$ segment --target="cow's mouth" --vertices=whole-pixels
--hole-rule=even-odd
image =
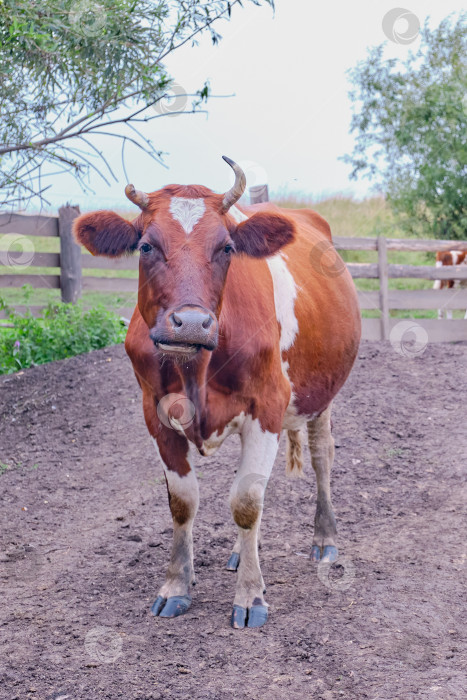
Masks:
[[[199,344],[180,343],[170,342],[157,342],[156,345],[159,350],[165,354],[171,355],[184,356],[192,356],[199,352],[203,346]]]

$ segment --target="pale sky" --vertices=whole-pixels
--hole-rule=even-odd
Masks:
[[[337,159],[352,150],[353,137],[349,135],[351,112],[347,71],[366,56],[367,48],[387,41],[387,55],[404,58],[409,50],[417,47],[419,38],[406,45],[387,40],[382,27],[383,16],[398,5],[392,0],[336,0],[327,4],[310,0],[276,0],[276,11],[246,3],[243,10],[236,8],[230,22],[222,21],[215,26],[224,38],[214,47],[207,35],[197,47],[183,47],[171,56],[167,66],[182,91],[196,91],[209,77],[213,94],[235,96],[223,99],[210,99],[207,106],[209,114],[171,116],[158,119],[148,125],[145,132],[158,148],[166,152],[166,170],[139,151],[128,149],[127,164],[128,177],[138,189],[152,191],[171,183],[206,185],[216,191],[225,191],[233,181],[228,167],[220,158],[226,154],[244,166],[249,186],[267,182],[271,192],[285,191],[303,193],[316,198],[340,192],[362,196],[368,193],[371,184],[366,180],[355,183],[349,180],[349,167]],[[101,145],[115,168],[119,181],[108,187],[95,175],[90,178],[97,195],[84,195],[71,177],[61,176],[53,180],[48,196],[54,208],[69,200],[80,205],[81,210],[130,206],[123,193],[126,181],[120,166],[120,146],[107,139]],[[422,26],[428,16],[433,27],[449,14],[463,10],[462,0],[403,1],[403,9],[414,14]],[[407,32],[407,20],[400,19],[395,25],[396,32]]]

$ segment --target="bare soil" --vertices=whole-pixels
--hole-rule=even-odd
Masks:
[[[171,543],[171,522],[163,478],[142,418],[139,390],[123,348],[119,346],[0,378],[0,461],[10,466],[0,477],[2,519],[0,533],[0,698],[10,700],[61,698],[69,700],[125,699],[292,700],[305,698],[389,700],[419,698],[450,700],[467,698],[465,497],[467,345],[431,345],[417,357],[400,356],[390,345],[362,343],[355,369],[335,403],[334,430],[337,446],[333,478],[333,498],[339,529],[340,560],[330,568],[309,562],[316,488],[308,456],[305,480],[286,480],[283,443],[268,490],[263,521],[261,558],[270,609],[269,623],[258,630],[233,630],[228,626],[236,576],[224,569],[236,534],[226,499],[240,450],[237,438],[231,438],[213,458],[199,458],[201,504],[195,527],[195,566],[198,580],[192,606],[186,615],[172,620],[153,618],[149,610],[164,576]]]

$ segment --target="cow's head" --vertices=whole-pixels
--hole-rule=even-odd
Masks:
[[[244,192],[246,181],[244,173],[236,163],[224,157],[235,173],[235,183],[229,191],[221,196],[202,186],[185,186],[171,185],[150,194],[138,191],[130,184],[125,189],[126,196],[141,209],[140,215],[131,222],[111,211],[100,211],[82,215],[75,222],[74,229],[77,240],[95,255],[118,257],[138,249],[140,254],[138,303],[139,309],[150,331],[150,337],[161,352],[181,357],[194,356],[202,348],[215,350],[218,340],[218,319],[222,303],[223,290],[232,256],[243,254],[258,258],[270,256],[294,239],[294,227],[292,221],[278,214],[259,212],[239,224],[228,211]]]

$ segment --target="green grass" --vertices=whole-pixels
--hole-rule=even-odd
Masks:
[[[6,312],[7,320],[0,328],[0,374],[9,374],[33,366],[69,357],[124,341],[126,329],[117,316],[101,306],[85,311],[80,304],[73,305],[67,304],[49,305],[37,319],[27,313],[22,315],[7,307],[0,297],[0,308]]]

